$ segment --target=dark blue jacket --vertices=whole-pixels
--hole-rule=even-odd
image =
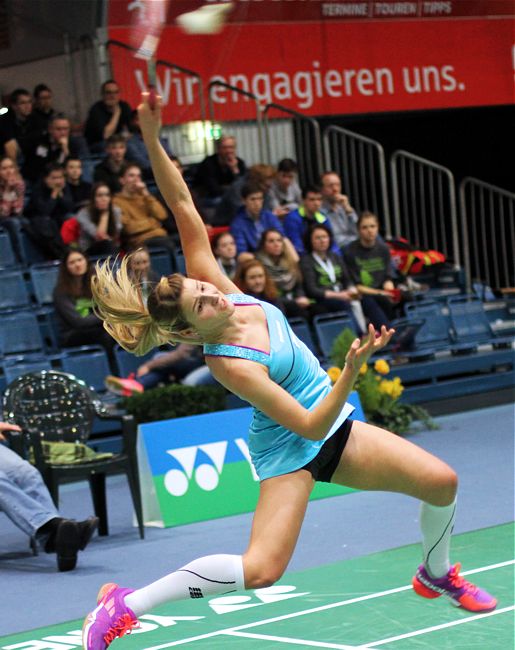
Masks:
[[[305,208],[301,205],[299,208],[288,213],[284,220],[284,227],[285,235],[289,238],[299,255],[305,254],[304,237],[310,225],[323,225],[332,232],[331,224],[328,218],[321,212],[316,213],[314,219],[310,219],[306,218]],[[331,251],[339,254],[340,251],[333,239]]]
[[[278,218],[271,212],[262,209],[259,217],[256,221],[249,217],[243,205],[236,214],[230,225],[230,231],[235,240],[238,255],[243,252],[255,252],[257,248],[263,232],[268,229],[274,228],[284,235],[284,230]]]

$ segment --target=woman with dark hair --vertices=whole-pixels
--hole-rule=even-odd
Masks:
[[[237,266],[236,253],[237,252],[236,245],[233,235],[228,230],[214,235],[211,241],[211,247],[221,271],[230,279],[234,279]]]
[[[285,246],[284,237],[277,229],[267,229],[262,234],[256,256],[263,264],[276,285],[287,317],[301,317],[306,319],[309,315],[310,301],[304,292],[302,284],[302,276],[297,259],[293,256],[291,247]]]
[[[233,281],[242,293],[267,302],[277,307],[284,312],[277,287],[262,262],[256,259],[250,259],[239,264],[237,268]]]
[[[390,325],[387,317],[374,300],[367,296],[361,295],[357,287],[353,283],[343,259],[339,254],[331,251],[333,235],[330,229],[323,224],[317,224],[307,231],[304,242],[307,253],[301,259],[301,266],[306,294],[315,301],[312,311],[317,314],[339,311],[348,311],[358,326],[358,330],[366,331],[365,316],[377,328]]]
[[[121,209],[113,205],[111,192],[107,184],[103,182],[98,182],[93,185],[89,204],[80,210],[76,218],[80,228],[79,241],[79,248],[89,254],[100,255],[110,255],[119,253],[121,225]]]
[[[67,347],[94,344],[101,344],[110,356],[114,345],[114,341],[103,328],[102,321],[94,313],[91,286],[91,280],[93,273],[93,269],[88,259],[84,253],[76,250],[69,250],[62,260],[56,286],[53,293],[54,305],[58,317],[60,334],[60,346]]]

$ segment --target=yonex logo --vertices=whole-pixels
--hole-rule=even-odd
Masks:
[[[203,491],[212,491],[218,486],[223,468],[229,441],[223,441],[173,449],[166,452],[180,464],[181,469],[171,469],[164,475],[164,486],[171,495],[179,497],[187,493],[192,478]],[[254,480],[259,480],[251,462],[247,444],[242,438],[233,440],[242,456],[249,464]],[[210,462],[198,462],[200,451],[202,456],[206,456]]]

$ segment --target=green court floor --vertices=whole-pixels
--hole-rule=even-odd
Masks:
[[[476,615],[454,607],[444,598],[428,600],[419,597],[411,590],[410,581],[420,557],[420,548],[414,545],[287,575],[274,587],[217,598],[168,604],[141,618],[141,629],[115,642],[111,647],[122,650],[158,650],[180,646],[202,650],[270,650],[310,648],[330,648],[344,650],[383,648],[387,650],[476,650],[511,650],[514,646],[514,532],[511,523],[456,536],[453,545],[453,561],[461,561],[465,575],[498,597],[498,608],[490,614]],[[0,638],[0,649],[5,650],[71,650],[80,647],[81,620]],[[43,603],[28,603],[26,607],[44,607]]]

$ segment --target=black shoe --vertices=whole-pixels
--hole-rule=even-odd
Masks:
[[[95,516],[92,516],[82,522],[78,522],[79,534],[79,548],[81,551],[85,549],[98,527],[99,522],[99,518]]]
[[[80,535],[78,523],[72,520],[64,519],[59,523],[55,538],[55,548],[57,556],[57,563],[59,571],[69,571],[75,568],[77,561],[77,556],[80,545]]]

